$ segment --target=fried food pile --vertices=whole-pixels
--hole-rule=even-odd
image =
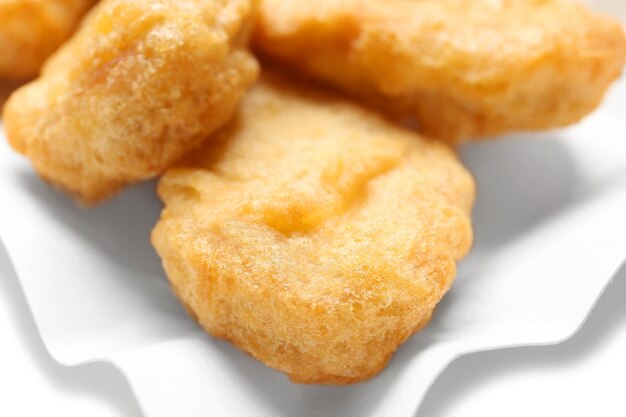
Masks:
[[[36,76],[45,60],[70,37],[84,14],[95,4],[97,0],[0,0],[0,79],[8,79],[16,81],[32,79]]]
[[[275,80],[264,81],[248,94],[236,119],[210,142],[164,175],[157,190],[166,207],[153,233],[153,241],[178,296],[208,332],[230,341],[297,382],[345,384],[362,380],[379,372],[399,345],[428,322],[435,306],[449,288],[455,276],[455,261],[465,256],[473,239],[469,217],[474,195],[474,182],[449,148],[392,125],[376,115],[344,101]]]
[[[156,176],[184,154],[198,145],[232,116],[244,93],[257,77],[258,68],[256,60],[245,48],[249,31],[251,4],[249,0],[106,0],[97,5],[74,37],[44,65],[41,77],[15,92],[5,105],[4,118],[7,137],[14,148],[28,157],[39,174],[49,182],[69,192],[86,205],[96,203],[113,195],[125,185]]]
[[[74,36],[46,61],[38,78],[14,92],[4,108],[3,122],[10,145],[29,159],[39,176],[85,205],[103,202],[129,184],[162,175],[157,191],[165,206],[151,237],[176,295],[207,333],[226,340],[299,383],[347,384],[362,381],[381,371],[400,344],[424,326],[456,277],[456,263],[468,254],[472,241],[471,213],[476,186],[451,146],[472,139],[515,131],[547,129],[574,123],[595,109],[612,81],[620,76],[626,57],[626,38],[621,24],[569,0],[314,0],[102,0],[86,16]],[[94,1],[0,0],[0,85],[10,85],[37,74],[43,60],[67,38]],[[259,64],[249,48],[250,41],[261,58],[263,74],[258,82]]]
[[[626,58],[626,42],[621,24],[614,19],[593,13],[582,5],[570,0],[447,0],[427,1],[385,0],[321,0],[296,2],[289,0],[262,0],[255,39],[258,49],[269,56],[313,77],[320,78],[402,119],[414,119],[423,134],[456,143],[472,138],[490,136],[521,130],[537,130],[565,126],[576,122],[596,108],[610,83],[619,78]]]

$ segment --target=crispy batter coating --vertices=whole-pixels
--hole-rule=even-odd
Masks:
[[[344,89],[402,118],[416,121],[424,134],[456,142],[469,138],[495,135],[518,130],[536,130],[562,126],[576,122],[597,106],[609,84],[620,75],[626,55],[626,41],[622,27],[617,21],[593,13],[571,0],[448,0],[426,1],[388,0],[321,0],[296,2],[289,0],[261,0],[258,27],[252,40],[263,53]]]
[[[231,117],[244,93],[257,77],[259,64],[245,48],[250,28],[252,3],[248,0],[103,0],[89,15],[78,32],[45,66],[41,77],[14,93],[6,105],[4,115],[7,137],[14,148],[29,157],[40,176],[70,192],[83,203],[95,203],[114,194],[124,185],[155,176],[221,126]]]
[[[157,189],[166,206],[151,238],[177,295],[208,332],[230,341],[269,366],[287,374],[294,382],[345,384],[361,381],[378,373],[401,343],[427,323],[435,306],[452,284],[457,261],[466,255],[473,237],[468,216],[474,199],[474,182],[448,147],[395,126],[367,111],[329,95],[304,90],[270,76],[245,98],[239,116],[212,141],[164,174]]]
[[[19,87],[19,84],[12,82],[10,82],[0,81],[0,112],[1,112],[4,106],[4,105],[12,93],[12,92]]]
[[[25,80],[35,78],[45,60],[64,42],[70,37],[85,12],[95,4],[97,0],[0,0],[0,79]]]

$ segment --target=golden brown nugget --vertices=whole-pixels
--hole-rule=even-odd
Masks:
[[[318,0],[314,1],[262,0],[254,41],[261,51],[306,73],[334,84],[398,116],[416,121],[424,134],[456,142],[469,138],[495,135],[517,130],[536,130],[564,126],[578,121],[598,105],[610,83],[620,76],[626,55],[626,41],[622,27],[617,21],[591,12],[582,5],[566,0],[448,0],[426,1],[388,0]]]
[[[435,306],[455,279],[455,261],[464,257],[471,245],[472,233],[468,217],[474,198],[474,182],[449,148],[394,126],[375,115],[331,96],[306,91],[275,79],[258,84],[244,100],[238,119],[178,166],[165,172],[157,191],[166,206],[151,238],[177,295],[210,334],[228,340],[271,367],[287,374],[294,382],[343,384],[359,382],[380,372],[400,344],[427,323]]]
[[[4,105],[12,93],[16,89],[19,87],[19,84],[11,82],[0,81],[0,112],[1,112]]]
[[[0,0],[0,79],[13,80],[27,80],[35,77],[46,59],[69,38],[85,13],[95,4],[97,0]]]
[[[257,77],[258,63],[245,48],[248,36],[252,3],[247,0],[104,0],[89,14],[78,33],[45,65],[41,78],[15,92],[5,107],[4,120],[8,139],[14,148],[28,157],[43,178],[68,191],[83,203],[95,203],[112,195],[127,184],[153,177],[202,141],[231,117],[244,93]]]

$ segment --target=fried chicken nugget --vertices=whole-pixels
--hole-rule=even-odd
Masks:
[[[15,91],[19,86],[19,84],[8,82],[0,81],[0,112],[1,112],[4,106],[4,105],[14,90]]]
[[[253,41],[263,53],[344,89],[400,117],[416,121],[423,133],[455,143],[470,138],[496,135],[519,130],[536,130],[564,126],[578,121],[598,105],[610,83],[620,75],[626,56],[626,40],[621,25],[613,19],[592,13],[583,6],[569,0],[448,0],[426,1],[386,0],[318,0],[307,2],[284,0],[262,0],[257,28]]]
[[[245,92],[258,76],[258,63],[245,48],[248,37],[252,3],[246,0],[104,0],[89,14],[78,33],[45,65],[41,78],[15,92],[6,105],[4,115],[7,137],[14,148],[28,157],[43,178],[70,192],[83,203],[96,203],[114,194],[124,185],[155,176],[225,123],[232,115]]]
[[[474,182],[447,146],[422,138],[336,97],[304,90],[270,75],[245,98],[240,114],[229,127],[162,177],[157,191],[166,206],[151,238],[177,295],[210,334],[228,340],[272,368],[286,373],[294,382],[343,384],[359,382],[380,372],[399,345],[428,322],[434,308],[455,278],[455,261],[465,256],[471,244],[472,232],[468,217],[474,198]]]
[[[97,0],[0,0],[0,79],[13,80],[26,80],[34,78],[38,73],[44,61],[64,42],[69,38],[85,13],[95,4]]]

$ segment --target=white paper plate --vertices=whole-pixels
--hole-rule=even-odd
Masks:
[[[0,234],[22,285],[42,336],[53,357],[63,364],[74,365],[91,361],[111,361],[127,376],[147,417],[300,416],[390,416],[407,417],[413,415],[433,380],[456,357],[473,352],[514,346],[558,343],[573,334],[581,325],[598,297],[626,256],[626,94],[626,82],[614,89],[603,108],[583,123],[567,130],[537,135],[521,135],[500,140],[469,145],[462,150],[463,158],[475,175],[480,188],[474,217],[476,240],[473,252],[461,265],[457,282],[440,306],[431,325],[404,345],[383,373],[367,383],[348,387],[298,386],[229,345],[205,335],[183,311],[170,292],[158,259],[149,243],[149,234],[161,208],[154,194],[154,183],[143,184],[127,191],[117,199],[94,210],[82,210],[38,179],[25,159],[13,153],[0,137]]]

